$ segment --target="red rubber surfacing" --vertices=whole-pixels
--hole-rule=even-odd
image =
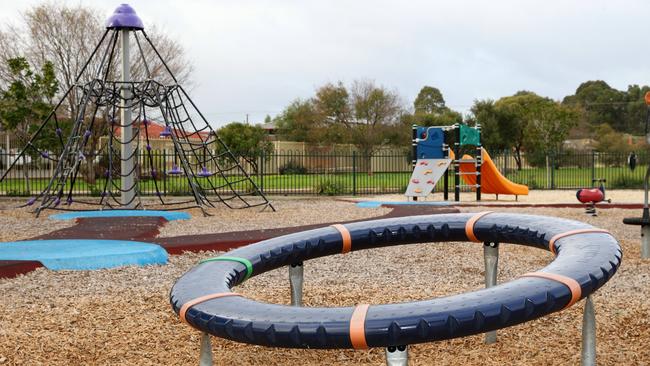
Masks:
[[[140,217],[136,220],[132,217],[108,217],[104,218],[80,218],[76,220],[76,225],[30,239],[30,240],[61,239],[97,239],[130,240],[159,244],[170,254],[181,254],[185,252],[212,251],[225,251],[274,237],[331,225],[337,223],[326,223],[302,226],[208,234],[158,238],[159,229],[168,221],[160,217]],[[384,206],[393,209],[387,214],[374,219],[442,213],[458,213],[458,209],[453,208],[426,206]],[[43,265],[38,261],[0,261],[0,278],[12,277],[29,272]],[[347,222],[363,221],[368,219],[361,219]]]

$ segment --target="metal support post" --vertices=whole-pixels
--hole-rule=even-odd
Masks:
[[[641,258],[645,259],[650,258],[650,226],[646,225],[642,225],[641,228]]]
[[[124,83],[121,89],[121,95],[122,99],[120,108],[121,112],[121,187],[121,203],[128,208],[134,208],[135,200],[134,174],[135,158],[133,143],[133,137],[132,114],[131,109],[127,107],[131,98],[130,85],[128,84],[131,80],[130,69],[130,43],[129,45],[130,30],[121,30],[122,66],[122,80]]]
[[[385,351],[386,359],[386,366],[408,366],[408,348],[407,344],[402,346],[391,346],[387,347]]]
[[[302,262],[298,262],[290,265],[289,268],[289,275],[291,295],[291,306],[302,306],[302,296],[303,284],[304,268]]]
[[[201,337],[201,344],[200,355],[199,366],[212,366],[213,364],[212,353],[212,349],[209,334],[204,332]]]
[[[495,286],[497,283],[499,243],[493,242],[484,242],[484,251],[485,273],[485,287],[487,288]],[[485,343],[490,344],[495,343],[497,339],[497,331],[491,331],[486,333],[485,338]]]
[[[480,145],[477,147],[476,164],[476,173],[477,171],[476,180],[476,185],[477,183],[476,192],[476,200],[479,201],[481,200],[482,177],[482,148]]]
[[[353,151],[352,162],[352,169],[353,189],[353,196],[357,196],[357,155],[356,151]]]
[[[444,191],[443,195],[445,201],[448,201],[449,197],[449,169],[451,168],[449,168],[445,170],[444,175],[444,179],[443,183],[444,187]],[[445,149],[445,157],[449,159],[450,157],[449,150],[450,148],[447,144],[443,145],[443,149]]]
[[[454,198],[456,202],[460,202],[460,162],[461,158],[460,151],[461,153],[460,136],[460,125],[454,125],[456,132],[456,138],[454,142],[454,148],[455,146],[454,153],[454,182],[455,186],[454,193]]]
[[[644,221],[646,224],[650,219],[650,204],[649,200],[650,190],[650,165],[646,171],[644,182],[644,203],[642,216],[641,237],[641,258],[650,258],[650,226],[646,225],[643,225]],[[650,106],[648,116],[650,122]]]
[[[581,366],[596,366],[596,323],[594,307],[591,296],[588,296],[585,301],[584,313],[583,314],[582,339]]]
[[[415,168],[417,163],[418,156],[417,155],[418,134],[417,136],[417,125],[413,124],[415,125],[412,125],[412,171],[416,169]],[[412,197],[413,201],[417,201],[418,198],[414,196],[415,197]]]

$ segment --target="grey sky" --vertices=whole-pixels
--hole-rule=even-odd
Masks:
[[[275,115],[295,98],[312,96],[315,88],[326,82],[341,80],[348,83],[355,79],[370,79],[398,92],[409,106],[423,84],[440,88],[450,108],[465,112],[475,99],[498,98],[525,89],[557,99],[574,92],[579,83],[592,79],[603,79],[615,88],[624,89],[630,84],[650,84],[650,50],[647,44],[650,1],[385,1],[377,0],[333,1],[233,0],[229,1],[133,0],[131,4],[146,24],[156,23],[182,43],[195,66],[193,96],[199,107],[215,126],[234,120],[243,120],[248,112],[252,122],[260,122],[266,114]],[[3,22],[16,18],[19,12],[40,1],[28,0],[16,1],[0,0],[0,17]],[[108,18],[120,1],[80,0],[68,4],[82,3],[104,9]]]

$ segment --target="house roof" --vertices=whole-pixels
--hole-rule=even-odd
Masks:
[[[145,124],[140,122],[139,127],[141,136],[145,136],[147,132],[150,138],[160,138],[160,134],[165,130],[165,125],[160,122],[152,120],[148,120],[148,124],[145,131]],[[200,139],[205,140],[209,138],[209,133],[210,132],[206,131],[199,132],[187,133],[186,137],[190,139]],[[117,128],[114,132],[115,136],[121,136],[121,128]],[[175,134],[181,136],[183,135],[183,131],[175,129]]]

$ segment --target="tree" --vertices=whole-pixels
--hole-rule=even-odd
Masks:
[[[628,138],[622,133],[615,130],[607,124],[603,124],[596,127],[595,132],[596,145],[595,148],[598,152],[606,153],[599,158],[599,161],[609,166],[620,166],[625,164],[629,153],[633,151],[643,150],[647,150],[648,146],[642,141],[635,144],[630,144]]]
[[[577,113],[574,109],[562,105],[548,98],[542,98],[528,109],[528,122],[525,137],[526,148],[529,150],[534,150],[548,154],[559,151],[571,128],[574,124]]]
[[[393,129],[399,128],[400,115],[404,112],[397,94],[383,87],[376,86],[373,81],[353,81],[350,94],[352,105],[354,109],[354,120],[350,120],[343,123],[350,133],[351,142],[358,148],[363,157],[361,170],[372,174],[370,161],[372,156],[380,146],[388,144],[390,141],[387,137]]]
[[[104,32],[106,15],[98,9],[81,5],[71,6],[61,3],[44,3],[30,8],[23,14],[22,23],[15,26],[5,26],[0,31],[0,63],[18,54],[26,55],[27,61],[36,68],[42,68],[47,62],[51,62],[55,76],[60,86],[57,97],[61,97],[75,85],[83,84],[95,78],[113,80],[117,79],[119,62],[113,62],[106,72],[99,73],[103,54],[107,54],[113,43],[106,40],[95,56],[88,65],[84,74],[80,80],[76,80]],[[147,34],[179,82],[187,86],[192,70],[192,64],[187,60],[180,44],[168,37],[155,26],[147,26]],[[140,52],[131,52],[131,76],[134,81],[144,81],[151,77],[166,84],[174,82],[153,49],[140,35],[139,40],[144,57],[140,57]],[[108,108],[86,108],[84,118],[97,117],[86,146],[92,151],[98,151],[100,138],[109,134]],[[60,119],[70,120],[76,118],[80,93],[70,92],[56,113]],[[0,88],[11,83],[10,72],[5,68],[0,67]],[[94,165],[90,164],[83,172],[88,182],[94,182]],[[145,59],[148,66],[149,72],[145,69]],[[136,42],[132,41],[132,47],[136,47]],[[150,115],[154,119],[160,116]]]
[[[505,145],[514,150],[515,154],[515,159],[518,170],[522,170],[522,165],[521,154],[524,148],[526,130],[530,116],[528,112],[530,107],[538,101],[540,97],[534,93],[526,91],[521,91],[512,96],[500,98],[495,104],[495,110],[499,120],[499,130]]]
[[[647,106],[644,99],[645,94],[650,90],[650,86],[629,85],[626,94],[627,98],[627,102],[625,113],[625,118],[624,131],[634,134],[644,134],[647,110]]]
[[[23,18],[25,23],[17,27],[5,30],[18,44],[13,45],[31,55],[32,63],[38,66],[47,60],[52,60],[57,76],[64,90],[73,85],[75,77],[79,74],[105,29],[106,14],[98,9],[81,5],[71,7],[61,3],[42,3],[26,11]],[[186,58],[181,45],[166,35],[155,25],[147,25],[146,32],[180,83],[187,85],[194,66]],[[172,83],[171,79],[152,48],[147,47],[141,36],[140,40],[152,77],[161,79],[165,83]],[[132,75],[134,80],[143,80],[147,78],[144,63],[137,53],[132,52]],[[89,65],[90,75],[96,75],[101,57]],[[111,71],[115,73],[120,65],[114,64]]]
[[[0,100],[0,122],[4,130],[13,132],[21,139],[26,141],[33,130],[39,126],[42,121],[52,111],[52,100],[58,90],[58,83],[55,77],[52,63],[45,63],[39,73],[35,73],[26,59],[22,57],[7,59],[7,67],[11,78],[7,88],[2,93]],[[53,147],[46,143],[38,148],[49,150]]]
[[[526,148],[530,155],[543,156],[547,174],[547,182],[551,181],[550,156],[560,150],[563,142],[566,138],[570,129],[574,125],[577,114],[574,109],[562,105],[548,98],[540,97],[534,104],[530,105],[527,112],[528,120],[525,137]]]
[[[481,124],[481,141],[483,146],[489,150],[504,150],[513,147],[508,142],[509,133],[504,127],[503,117],[497,109],[494,101],[489,99],[484,100],[475,100],[473,105],[470,110],[471,114],[470,118],[476,122]]]
[[[340,82],[335,84],[329,83],[324,85],[317,89],[314,97],[308,100],[297,100],[291,103],[276,120],[280,135],[291,140],[320,144],[350,143],[355,145],[364,158],[361,164],[361,170],[370,172],[370,159],[379,147],[396,142],[396,132],[400,127],[399,121],[403,111],[398,94],[378,85],[371,81],[354,81],[349,89]]]
[[[625,114],[627,102],[627,97],[626,93],[615,89],[611,87],[605,82],[601,80],[583,82],[577,89],[574,95],[566,96],[562,103],[569,106],[580,107],[586,111],[585,118],[590,125],[595,126],[605,123],[620,131],[625,130]]]
[[[29,134],[34,132],[44,118],[48,115],[52,108],[51,101],[58,89],[58,84],[54,74],[52,63],[44,63],[40,73],[35,73],[25,58],[19,57],[7,60],[7,67],[11,78],[6,89],[0,95],[0,123],[5,131],[12,131],[16,136],[24,141],[28,139]],[[32,156],[36,156],[38,152],[45,153],[53,149],[55,136],[43,136],[31,145],[34,149],[27,151]],[[28,169],[23,169],[26,187],[30,191]]]
[[[313,102],[317,112],[324,118],[326,122],[334,124],[343,123],[351,119],[351,113],[350,96],[345,86],[340,81],[336,85],[329,83],[319,88],[316,92]]]
[[[9,58],[14,57],[17,52],[26,56],[28,62],[38,68],[42,68],[47,62],[51,62],[56,78],[60,85],[58,97],[75,85],[75,80],[105,31],[106,14],[98,9],[81,5],[71,6],[61,3],[42,3],[31,8],[24,13],[23,23],[12,27],[6,26],[0,32],[0,65]],[[167,36],[154,25],[147,25],[147,33],[167,64],[181,84],[187,85],[193,69],[191,62],[186,58],[181,45]],[[151,47],[140,37],[143,52],[152,77],[165,83],[171,83],[172,79]],[[144,63],[138,52],[132,52],[132,66],[131,71],[133,80],[146,80],[148,76],[144,67]],[[100,137],[108,133],[109,124],[99,122],[95,124],[88,144],[93,150],[97,150]],[[61,118],[74,118],[77,113],[77,93],[70,93],[64,102],[68,115]],[[87,82],[89,77],[102,77],[97,73],[102,57],[95,57],[88,66],[86,80],[79,80],[80,84]],[[8,69],[0,67],[0,87],[11,82]],[[119,63],[113,63],[107,75],[112,80],[118,74]],[[98,113],[104,116],[103,121],[107,120],[107,111],[101,108]],[[98,50],[99,56],[107,49]],[[87,113],[95,113],[89,109]]]
[[[313,126],[312,134],[316,137],[319,144],[353,143],[351,131],[346,128],[349,121],[353,120],[353,112],[354,107],[351,104],[351,98],[346,87],[340,81],[336,84],[329,83],[317,89],[316,94],[311,100],[313,106],[316,114],[316,120]]]
[[[399,121],[396,126],[392,127],[386,131],[387,142],[391,145],[400,147],[407,151],[411,151],[412,129],[412,125],[429,126],[449,126],[463,121],[462,114],[445,106],[445,102],[439,89],[429,86],[425,86],[420,91],[413,104],[415,110],[411,112],[401,110],[399,117]]]
[[[475,101],[472,111],[474,117],[482,123],[482,137],[484,145],[489,148],[514,149],[517,168],[521,171],[522,165],[521,154],[524,149],[532,156],[541,156],[548,166],[548,155],[557,152],[566,138],[570,130],[575,124],[578,114],[578,110],[560,104],[553,100],[528,91],[521,91],[512,96],[500,98],[496,103],[489,100]]]
[[[232,122],[217,130],[217,134],[225,144],[235,155],[239,156],[248,162],[256,171],[258,167],[257,163],[261,157],[269,157],[273,151],[273,144],[266,140],[267,132],[259,125],[252,125],[240,122]]]
[[[415,114],[440,114],[444,112],[448,109],[445,105],[445,101],[442,94],[439,89],[434,87],[428,86],[424,86],[420,91],[417,96],[414,102],[414,106]]]
[[[624,134],[617,131],[607,124],[602,124],[596,128],[596,150],[600,152],[611,153],[628,153],[633,150],[636,146],[629,145],[626,140]]]
[[[320,140],[320,128],[321,118],[311,100],[306,100],[296,99],[288,106],[284,110],[275,120],[279,135],[288,140],[292,141],[316,143]]]
[[[457,123],[461,123],[463,120],[462,114],[456,111],[449,109],[447,109],[439,113],[431,114],[419,114],[417,113],[414,115],[415,119],[415,123],[422,126],[450,126]]]

